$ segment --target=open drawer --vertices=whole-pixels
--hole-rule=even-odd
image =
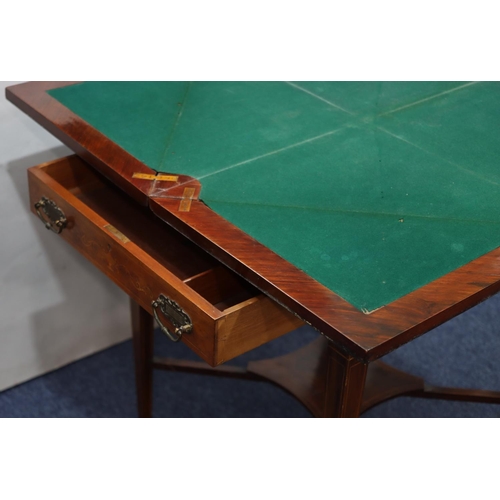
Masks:
[[[152,314],[156,312],[160,322],[176,337],[181,333],[182,340],[211,366],[216,366],[302,325],[301,320],[264,295],[157,217],[146,207],[142,207],[119,190],[77,156],[71,156],[28,169],[31,207],[47,224],[108,276],[133,299]]]

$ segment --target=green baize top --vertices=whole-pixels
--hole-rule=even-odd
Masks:
[[[154,171],[194,176],[202,183],[201,199],[213,210],[364,312],[371,312],[500,246],[500,83],[454,82],[90,82],[48,91],[56,99]]]

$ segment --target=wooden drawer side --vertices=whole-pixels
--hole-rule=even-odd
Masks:
[[[302,325],[302,321],[265,295],[160,219],[149,210],[133,201],[76,156],[72,156],[28,169],[31,210],[36,213],[34,204],[44,196],[52,200],[62,209],[67,219],[67,226],[59,235],[110,278],[135,301],[152,314],[152,302],[162,294],[176,302],[189,316],[193,325],[192,333],[183,334],[183,341],[211,366],[215,366],[257,347]]]
[[[226,315],[218,322],[215,359],[217,365],[222,363],[262,345],[304,325],[303,321],[266,296],[259,295],[233,307],[225,311]]]
[[[209,364],[214,365],[214,342],[216,323],[221,316],[221,312],[186,285],[182,281],[160,265],[131,241],[125,241],[109,230],[109,223],[91,210],[39,168],[35,167],[28,171],[31,210],[35,213],[34,205],[43,195],[55,201],[65,214],[68,220],[68,226],[59,236],[70,244],[110,278],[133,299],[152,314],[151,302],[162,293],[174,300],[187,312],[193,323],[193,333],[184,336],[184,342]]]

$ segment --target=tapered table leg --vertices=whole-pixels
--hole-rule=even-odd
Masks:
[[[360,361],[342,353],[332,343],[322,336],[318,336],[316,340],[297,350],[277,358],[253,361],[248,364],[249,372],[273,383],[286,390],[309,409],[315,417],[357,417],[361,412],[361,405],[363,397],[368,366]],[[372,392],[370,401],[379,402],[376,391]],[[395,396],[391,391],[389,397]]]
[[[152,416],[153,354],[154,348],[154,322],[153,318],[149,313],[133,300],[131,298],[130,303],[132,323],[133,341],[136,383],[137,401],[138,416],[143,418]]]
[[[354,417],[358,417],[361,409],[368,365],[352,357],[337,350],[331,342],[328,346],[328,362],[326,383],[324,413],[322,417],[342,417],[347,418]]]

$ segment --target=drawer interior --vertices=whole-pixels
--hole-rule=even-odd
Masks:
[[[156,216],[146,207],[141,206],[130,198],[90,166],[77,157],[70,157],[61,161],[45,165],[43,170],[61,185],[158,262],[218,309],[223,311],[260,294],[258,290],[234,273]]]

